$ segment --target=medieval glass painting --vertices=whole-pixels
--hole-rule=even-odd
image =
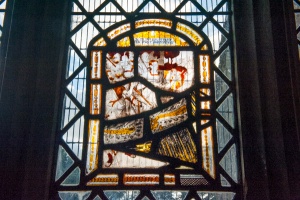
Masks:
[[[235,93],[233,71],[232,34],[231,21],[231,1],[227,0],[192,1],[176,0],[172,1],[158,0],[107,0],[95,1],[79,0],[72,3],[69,50],[62,105],[61,124],[58,131],[58,140],[56,162],[53,184],[54,196],[63,200],[72,199],[193,199],[236,199],[240,194],[239,162],[237,121],[235,105]]]

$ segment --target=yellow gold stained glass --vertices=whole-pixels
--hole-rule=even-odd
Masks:
[[[91,75],[91,79],[101,79],[101,71],[102,65],[101,67],[102,55],[102,51],[92,51],[91,56],[92,57],[91,62],[91,68],[92,66]]]
[[[101,38],[96,41],[94,45],[95,46],[106,46],[106,42],[102,36]]]
[[[154,31],[145,31],[134,34],[134,41],[136,46],[189,46],[187,42],[178,36],[166,32],[153,30]]]
[[[216,177],[215,170],[215,166],[213,148],[213,137],[212,128],[211,126],[206,128],[201,131],[201,137],[202,143],[201,141],[202,151],[202,159],[203,157],[202,163],[202,167],[207,173],[211,175],[212,179]]]
[[[207,55],[200,55],[199,58],[200,76],[200,82],[204,84],[209,84],[210,82],[210,75],[209,56]]]
[[[203,40],[203,38],[194,30],[188,26],[184,24],[180,23],[178,23],[176,29],[178,31],[186,35],[187,36],[197,45],[201,44],[201,43]],[[205,50],[204,48],[203,50]]]
[[[135,27],[138,28],[152,26],[156,26],[160,27],[171,28],[172,24],[172,21],[171,20],[161,19],[147,19],[145,20],[140,20],[135,22]]]
[[[112,39],[120,35],[121,34],[122,34],[130,30],[130,24],[128,23],[129,24],[125,24],[115,29],[114,29],[107,34],[107,36],[111,39]]]
[[[98,154],[99,142],[100,120],[89,120],[88,140],[88,146],[86,168],[86,174],[89,174],[98,168]]]
[[[90,114],[95,115],[100,114],[101,110],[101,98],[102,88],[100,84],[91,84],[91,89],[90,94],[91,92],[90,110]]]

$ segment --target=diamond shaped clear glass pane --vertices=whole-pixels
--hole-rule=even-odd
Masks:
[[[227,97],[221,104],[217,109],[217,111],[227,122],[230,126],[234,128],[235,124],[234,125],[235,119],[233,103],[233,98],[232,94],[229,94]]]

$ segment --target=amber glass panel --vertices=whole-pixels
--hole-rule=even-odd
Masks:
[[[88,174],[97,169],[98,167],[98,157],[99,139],[99,134],[100,124],[100,120],[90,120],[89,123],[89,129],[88,147],[86,167],[86,174]]]
[[[91,98],[90,105],[90,113],[94,115],[100,114],[101,110],[101,106],[102,96],[101,97],[102,92],[102,88],[100,84],[91,84],[91,95],[90,100]]]
[[[135,27],[138,28],[152,26],[156,26],[160,27],[171,28],[172,25],[172,21],[171,20],[159,19],[147,19],[145,20],[140,20],[135,22]]]
[[[181,23],[178,23],[176,29],[177,30],[182,33],[189,37],[189,38],[193,40],[193,42],[197,45],[199,45],[203,40],[199,34],[194,30],[188,26]]]
[[[202,166],[204,170],[214,178],[216,177],[215,172],[215,167],[214,158],[213,153],[214,155],[213,148],[213,140],[212,127],[208,127],[201,131],[202,147],[202,151],[203,161]]]
[[[175,185],[175,175],[173,174],[165,174],[164,177],[164,184],[167,185]]]
[[[92,51],[92,55],[90,56],[92,56],[91,63],[92,68],[91,73],[91,79],[100,79],[101,77],[101,71],[102,67],[101,65],[102,61],[101,63],[102,55],[102,51]]]
[[[119,177],[117,174],[98,174],[97,176],[92,179],[88,182],[87,181],[87,186],[113,186],[118,185]]]
[[[210,83],[210,71],[209,60],[209,56],[205,55],[206,56],[201,55],[199,56],[200,64],[199,62],[200,72],[200,79],[201,83],[208,84]]]
[[[122,39],[117,42],[117,46],[120,47],[129,47],[130,45],[130,38],[128,37],[126,37]]]
[[[124,25],[123,25],[109,32],[108,35],[109,38],[112,39],[118,36],[119,35],[124,33],[130,30],[130,24],[126,24]]]
[[[123,181],[125,185],[158,185],[159,183],[159,175],[157,174],[125,174],[123,178]]]
[[[106,46],[106,42],[105,42],[104,38],[99,38],[101,39],[98,39],[96,43],[95,42],[94,46]]]

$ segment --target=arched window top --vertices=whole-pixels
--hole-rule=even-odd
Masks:
[[[106,46],[107,43],[113,43],[117,41],[117,47],[142,46],[191,46],[201,46],[201,50],[207,50],[207,44],[211,46],[210,42],[207,38],[204,33],[200,33],[196,31],[196,27],[192,27],[186,24],[188,23],[176,22],[176,23],[171,20],[163,19],[157,18],[159,19],[147,19],[139,20],[135,21],[133,29],[131,23],[126,23],[116,28],[111,29],[113,30],[108,29],[107,34],[105,32],[101,34],[91,41],[92,44],[95,39],[97,41],[92,46]],[[134,44],[131,44],[129,35],[133,35],[133,40]],[[175,24],[175,30],[171,30],[171,26]],[[165,43],[159,42],[159,40],[165,40]],[[144,44],[141,39],[141,37],[145,42]]]

